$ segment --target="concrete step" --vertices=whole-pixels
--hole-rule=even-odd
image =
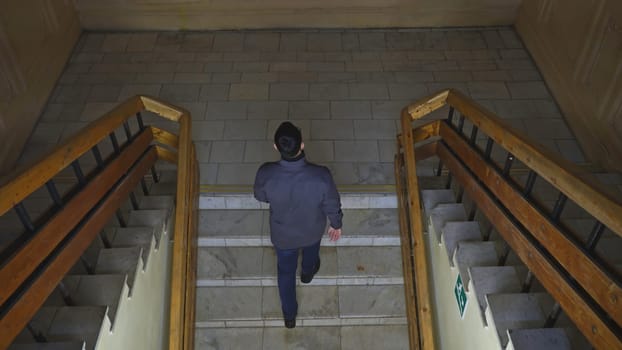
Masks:
[[[430,231],[435,233],[437,242],[441,242],[441,234],[447,223],[452,222],[462,222],[467,220],[467,219],[463,204],[439,204],[429,211],[426,216],[429,216],[429,226],[431,227]]]
[[[169,232],[171,223],[170,216],[171,212],[169,209],[146,209],[144,210],[136,210],[131,212],[128,219],[127,224],[128,227],[149,227],[153,228],[156,240],[159,244],[160,238],[160,233],[165,235]]]
[[[508,331],[508,344],[505,350],[571,350],[572,348],[570,341],[564,329],[558,328],[549,328],[545,329],[516,329]]]
[[[33,329],[44,337],[49,342],[85,342],[85,349],[94,349],[98,337],[104,323],[107,307],[103,306],[67,306],[63,307],[42,307],[33,318],[30,323]],[[29,332],[25,330],[14,340],[14,345],[21,344],[32,344],[34,340]]]
[[[117,248],[122,248],[139,247],[143,249],[142,258],[146,266],[148,262],[148,258],[152,250],[157,248],[157,244],[155,230],[150,227],[127,227],[123,228],[119,227],[114,227],[105,229],[105,234],[112,247]]]
[[[541,328],[544,324],[548,311],[553,303],[552,299],[548,294],[542,293],[505,293],[503,294],[489,294],[486,296],[489,307],[486,312],[487,324],[491,325],[494,324],[496,329],[502,346],[505,347],[509,340],[507,330]]]
[[[450,264],[453,266],[453,257],[456,249],[459,242],[473,241],[476,242],[482,240],[481,230],[478,222],[474,221],[465,221],[463,222],[448,222],[445,226],[441,234],[441,242],[445,247]]]
[[[473,290],[475,292],[481,312],[483,322],[487,325],[487,321],[485,315],[486,310],[488,307],[486,295],[490,294],[511,293],[519,293],[521,286],[518,276],[514,267],[508,266],[481,266],[477,267],[470,267],[468,270]]]
[[[470,275],[468,271],[471,267],[492,266],[496,266],[498,262],[498,257],[493,242],[471,242],[466,241],[462,242],[459,242],[455,251],[453,258],[454,266],[458,267],[461,278],[467,291],[469,290]]]
[[[323,247],[320,251],[322,266],[316,277],[320,279],[330,279],[351,277],[356,278],[402,278],[402,272],[401,251],[399,247],[372,247]],[[274,278],[276,271],[276,257],[274,251],[271,247],[200,247],[198,255],[198,280],[231,280],[238,280],[247,279],[264,280]]]
[[[52,343],[41,343],[19,344],[14,344],[9,347],[8,350],[85,350],[85,342],[54,342]]]
[[[446,189],[440,190],[421,190],[421,199],[425,211],[429,212],[439,204],[444,204],[455,203],[456,199],[452,190]]]
[[[405,317],[404,294],[403,285],[338,285],[326,286],[304,285],[297,288],[297,296],[299,304],[298,317],[303,318],[333,318],[374,317],[378,318],[389,317]],[[222,325],[232,321],[254,321],[278,320],[282,321],[282,314],[277,287],[243,287],[197,287],[197,309],[196,319],[198,324],[215,321]]]
[[[142,254],[142,248],[138,247],[133,247],[129,248],[117,248],[101,249],[98,260],[94,271],[98,274],[116,274],[127,275],[127,283],[130,288],[130,294],[135,279],[136,273],[142,270],[144,266],[143,262],[141,258]]]
[[[330,320],[298,319],[296,329],[284,329],[282,321],[266,321],[265,327],[217,328],[197,328],[195,349],[335,349],[368,349],[401,350],[409,348],[407,327],[403,324],[380,324],[368,323],[369,319],[361,319],[359,324],[350,321],[360,321],[355,319]],[[340,321],[346,321],[342,327]]]
[[[236,210],[263,209],[269,209],[269,204],[257,201],[251,192],[252,190],[249,185],[249,193],[209,193],[201,195],[199,199],[199,207],[203,210],[215,210],[232,209]],[[343,192],[340,193],[342,209],[393,209],[397,208],[397,196],[393,193],[361,193]]]

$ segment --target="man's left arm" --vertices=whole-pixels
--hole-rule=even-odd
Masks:
[[[265,186],[265,169],[263,165],[262,165],[257,172],[255,179],[254,186],[254,197],[259,201],[264,202],[268,202],[267,194],[266,194],[264,186]]]

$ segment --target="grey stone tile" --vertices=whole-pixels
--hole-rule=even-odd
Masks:
[[[227,236],[257,236],[261,235],[261,229],[263,222],[263,216],[262,211],[258,210],[201,210],[199,213],[199,235],[202,237]]]
[[[309,161],[314,162],[329,162],[334,161],[334,145],[332,141],[304,141],[305,147],[305,151],[306,157]]]
[[[243,101],[209,101],[207,106],[207,110],[206,119],[215,120],[245,119],[246,119],[247,102]]]
[[[237,163],[242,162],[244,154],[245,142],[243,141],[213,141],[212,144],[210,156],[210,162],[219,163]]]
[[[354,138],[353,123],[351,120],[313,120],[311,123],[311,140],[345,140]]]
[[[345,32],[341,34],[342,38],[342,48],[344,51],[348,51],[359,50],[360,48],[359,40],[359,36],[357,32]]]
[[[30,143],[43,144],[49,143],[50,144],[54,144],[58,142],[60,137],[63,132],[65,128],[63,124],[59,123],[39,122],[30,136],[29,141]]]
[[[265,60],[261,58],[261,53],[257,52],[224,52],[223,55],[223,61],[227,62],[228,61],[236,62],[241,61],[252,62],[261,61]]]
[[[426,85],[422,83],[402,83],[398,84],[389,84],[389,92],[391,100],[403,100],[408,99],[415,100],[423,97],[428,94],[428,90]]]
[[[307,34],[305,33],[285,32],[280,34],[280,42],[279,51],[302,51],[306,50],[307,44]]]
[[[383,32],[361,32],[357,35],[359,35],[360,48],[363,52],[363,50],[383,50],[386,48],[385,33]]]
[[[294,52],[278,52],[274,51],[272,52],[260,52],[256,61],[271,62],[293,62],[297,60],[298,53]]]
[[[508,71],[508,73],[513,81],[539,81],[543,80],[542,76],[540,74],[537,70],[533,69],[523,69],[521,70],[512,70]]]
[[[364,140],[381,140],[379,139],[391,140],[395,139],[397,134],[396,123],[392,120],[354,120],[354,133],[355,139]]]
[[[131,73],[146,72],[146,65],[139,63],[96,63],[92,65],[90,72],[95,73]]]
[[[569,129],[564,120],[560,119],[540,119],[530,124],[532,126],[527,129],[527,135],[538,140],[541,139],[573,139],[573,136]]]
[[[265,83],[241,83],[237,84],[231,84],[229,96],[230,100],[267,100],[269,96],[269,84]]]
[[[340,185],[343,184],[354,184],[358,183],[359,178],[356,170],[355,169],[355,164],[350,162],[335,162],[331,163],[327,163],[323,164],[329,168],[336,184]]]
[[[470,91],[466,82],[443,82],[441,83],[426,83],[428,90],[432,94],[445,90],[450,88],[458,90],[464,94],[468,96]],[[480,98],[485,98],[484,96]]]
[[[464,60],[492,60],[496,59],[500,57],[498,50],[484,49],[477,50],[446,50],[445,55],[448,60],[455,60],[459,61]]]
[[[314,72],[278,72],[278,81],[284,83],[304,83],[313,82],[317,81],[318,73]]]
[[[264,140],[267,128],[267,122],[264,120],[229,120],[225,122],[224,138],[230,140]]]
[[[332,327],[311,327],[288,329],[284,328],[266,328],[264,332],[263,343],[263,349],[285,350],[294,349],[321,349],[332,350],[341,349],[340,342],[340,329]]]
[[[309,88],[308,84],[300,83],[271,83],[270,86],[270,100],[307,100],[309,96]]]
[[[180,84],[185,83],[194,84],[209,83],[211,80],[211,73],[175,73],[174,78],[174,82]]]
[[[534,100],[533,103],[536,108],[538,115],[551,118],[561,118],[561,113],[556,103],[552,100]]]
[[[496,61],[496,63],[499,69],[512,70],[537,70],[536,66],[535,66],[534,62],[529,59],[501,59]]]
[[[449,49],[454,50],[467,50],[482,49],[486,48],[486,43],[483,37],[479,31],[446,31],[446,37]]]
[[[280,38],[280,34],[272,32],[251,32],[245,34],[244,43],[244,49],[247,51],[274,51],[278,50],[279,46]]]
[[[87,103],[84,108],[80,117],[80,121],[93,121],[101,117],[112,110],[113,108],[117,106],[117,102],[94,102],[92,103]]]
[[[402,316],[405,314],[404,293],[402,285],[392,285],[388,286],[339,286],[339,304],[340,314],[342,317],[347,316]]]
[[[383,326],[349,326],[341,328],[341,349],[378,349],[395,350],[408,349],[409,345],[408,330],[406,325],[387,325]]]
[[[177,71],[177,66],[179,65],[173,62],[158,62],[156,63],[150,63],[146,64],[146,71],[150,73],[172,73]]]
[[[213,51],[242,51],[244,47],[244,33],[222,32],[215,32],[214,35]]]
[[[379,160],[378,145],[376,141],[335,141],[335,160],[338,161],[355,162],[359,161],[366,162],[374,162]]]
[[[399,235],[399,221],[397,209],[359,209],[357,210],[345,210],[343,220],[343,230],[352,235],[370,235],[391,236],[395,236]]]
[[[130,82],[137,84],[158,84],[169,83],[173,82],[174,78],[174,72],[155,72],[153,73],[140,73],[135,76],[135,79],[132,79]]]
[[[325,59],[325,53],[323,52],[310,52],[304,51],[302,52],[297,52],[296,55],[296,59],[297,61],[306,62],[322,63]],[[309,68],[311,70],[315,70],[310,68]]]
[[[446,72],[434,72],[434,80],[439,82],[448,81],[452,81],[456,82],[461,81],[470,81],[474,79],[470,71],[448,71]]]
[[[297,102],[289,102],[289,115],[290,119],[330,119],[329,103],[325,101],[299,101]]]
[[[298,317],[334,317],[339,314],[338,305],[338,294],[336,286],[311,286],[298,286],[296,291],[298,304]],[[266,318],[283,318],[277,287],[263,287],[262,315]]]
[[[107,34],[90,32],[91,33],[83,33],[80,38],[76,48],[77,51],[86,52],[98,52],[100,51]]]
[[[246,144],[244,156],[244,162],[262,162],[275,161],[280,159],[279,153],[273,148],[274,141],[247,141]]]
[[[317,74],[317,82],[342,82],[346,83],[349,82],[354,82],[357,80],[356,73],[352,72],[343,72],[327,73],[321,72]]]
[[[258,73],[250,72],[244,72],[241,77],[241,81],[247,83],[261,83],[266,82],[264,83],[279,82],[279,73],[275,72],[256,72]]]
[[[338,275],[343,276],[363,276],[402,277],[401,247],[337,247],[337,253],[339,270]]]
[[[400,118],[402,109],[409,105],[410,100],[404,100],[400,101],[372,101],[372,113],[373,119],[390,119],[399,120]],[[430,89],[431,92],[435,90]]]
[[[357,178],[356,184],[394,184],[395,182],[394,167],[393,162],[389,163],[382,163],[375,162],[371,163],[355,163],[355,171]],[[425,168],[420,164],[417,169],[421,170]],[[431,173],[426,176],[431,176]]]
[[[195,52],[182,52],[168,51],[166,52],[158,52],[155,57],[155,60],[159,62],[190,62],[195,61]]]
[[[196,349],[209,350],[235,350],[239,349],[254,350],[262,350],[261,340],[264,332],[263,328],[196,328],[195,333],[195,339]]]
[[[347,99],[349,96],[348,84],[328,83],[311,83],[310,86],[309,98],[312,100],[338,100]]]
[[[471,72],[473,77],[473,80],[478,81],[507,81],[511,80],[511,77],[507,71],[499,70],[485,70],[483,71],[475,71]]]
[[[90,92],[90,90],[81,86],[59,86],[58,89],[58,94],[54,97],[54,102],[59,103],[69,103],[86,102]]]
[[[389,97],[387,86],[386,84],[361,84],[349,83],[350,94],[350,98],[358,100],[379,100],[388,99]]]
[[[569,139],[561,139],[559,140],[555,140],[555,142],[559,151],[564,158],[572,162],[577,163],[581,163],[587,161],[583,153],[579,144],[575,140]]]
[[[331,101],[330,105],[331,119],[371,119],[371,105],[369,101]]]
[[[119,34],[116,33],[112,34],[106,34],[105,38],[101,47],[101,52],[125,52],[129,42],[131,35],[129,34]]]
[[[252,101],[248,103],[247,115],[248,113],[248,119],[287,119],[288,115],[288,110],[289,106],[288,102],[280,101]]]
[[[224,131],[224,121],[194,121],[192,129],[193,140],[197,141],[218,140],[222,140]]]
[[[345,69],[345,62],[307,62],[307,70],[311,71],[320,72],[343,72]]]
[[[162,99],[173,102],[178,101],[194,102],[198,101],[198,98],[201,86],[198,84],[167,84],[163,85],[159,95]]]
[[[259,247],[199,247],[198,252],[197,271],[199,279],[222,279],[231,278],[262,277],[262,268],[263,248]]]
[[[382,71],[384,66],[382,62],[376,61],[356,61],[354,62],[346,62],[345,70],[348,72],[375,72]]]
[[[499,35],[500,35],[504,43],[506,48],[523,48],[522,44],[515,31],[511,29],[500,29],[499,31]]]
[[[184,33],[180,51],[185,52],[199,52],[210,51],[212,48],[214,40],[214,36],[212,33],[198,32],[193,33]]]
[[[397,146],[396,145],[396,141],[394,140],[380,140],[382,141],[378,141],[379,152],[379,156],[380,162],[393,162],[396,151]]]
[[[510,97],[507,89],[505,83],[501,82],[469,82],[468,85],[468,90],[471,97],[475,99],[506,99]]]
[[[88,96],[86,100],[88,102],[113,102],[117,101],[121,92],[122,85],[118,84],[113,84],[109,85],[105,84],[103,85],[96,85],[92,87]]]
[[[216,73],[212,73],[212,77],[211,82],[214,83],[236,83],[240,82],[241,78],[241,73],[237,72],[223,73],[218,72]]]
[[[492,49],[497,48],[503,48],[505,47],[505,43],[504,43],[502,38],[497,30],[485,30],[481,32],[483,36],[488,48]]]
[[[508,82],[507,85],[511,94],[512,98],[517,99],[523,99],[527,98],[534,99],[551,99],[551,95],[550,95],[546,86],[543,82]]]
[[[209,162],[209,159],[211,147],[211,141],[194,141],[194,142],[196,149],[197,159],[199,163],[205,163]]]
[[[259,163],[228,163],[226,164],[219,164],[217,183],[223,185],[221,184],[236,185],[249,185],[254,183],[255,174],[260,165]]]
[[[200,101],[212,101],[227,100],[229,95],[230,84],[202,84],[201,86],[199,98]]]
[[[369,83],[373,82],[380,83],[392,83],[396,81],[395,76],[393,72],[357,72],[356,74],[358,82],[363,83]]]
[[[307,51],[337,51],[342,50],[341,37],[341,33],[309,33],[307,36]]]
[[[276,62],[270,64],[269,70],[275,72],[302,72],[307,70],[307,63],[305,62]]]
[[[352,60],[355,61],[380,61],[381,59],[381,52],[375,51],[361,51],[359,52],[353,52],[352,55]]]
[[[83,53],[78,53],[71,57],[71,58],[70,62],[75,63],[96,63],[101,62],[104,56],[104,54],[100,53],[95,53],[81,52]]]
[[[385,33],[386,40],[386,44],[388,49],[399,49],[397,50],[415,49],[418,45],[418,40],[419,42],[418,34],[413,32],[400,32],[393,31]]]
[[[232,72],[233,70],[233,62],[207,62],[204,66],[204,70],[205,72],[218,73],[223,73]]]
[[[460,70],[468,71],[487,70],[493,70],[497,69],[497,65],[495,61],[489,60],[470,60],[468,61],[458,61],[458,66]]]
[[[267,72],[269,69],[269,63],[267,62],[235,62],[233,68],[234,72],[244,72],[242,73],[249,72]]]
[[[399,83],[424,82],[429,82],[434,81],[435,77],[433,72],[424,72],[408,71],[404,72],[396,71],[394,73],[395,77],[395,81]]]
[[[255,287],[211,287],[207,288],[203,287],[198,287],[196,294],[196,318],[197,322],[232,319],[247,318],[261,318],[261,302],[262,296]]]
[[[333,247],[321,247],[320,251],[321,267],[317,274],[318,277],[334,277],[338,275],[337,252],[337,248]],[[262,274],[265,276],[276,276],[277,272],[277,262],[276,255],[273,248],[264,248]],[[297,276],[299,276],[301,271],[300,265],[302,260],[302,254],[300,251],[298,261]],[[266,214],[264,217],[264,222],[269,222],[269,218]]]
[[[380,55],[382,61],[398,61],[405,62],[409,60],[409,56],[408,55],[409,51],[397,50],[393,51],[389,51],[381,52]]]
[[[532,118],[539,113],[538,112],[535,104],[528,100],[493,100],[494,111],[502,118],[507,119],[513,118],[526,119]]]

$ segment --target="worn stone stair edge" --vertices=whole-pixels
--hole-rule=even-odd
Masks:
[[[320,318],[298,317],[296,327],[326,326],[353,326],[376,325],[407,325],[406,317],[397,316],[377,317],[369,317],[353,316],[351,317],[329,318]],[[195,322],[195,328],[244,328],[255,327],[259,328],[270,327],[283,327],[283,318],[269,319],[247,319],[229,320],[213,321]]]
[[[307,285],[318,286],[376,286],[403,285],[403,277],[389,277],[367,276],[341,276],[339,277],[316,277]],[[196,287],[272,287],[277,286],[277,279],[273,277],[261,277],[257,278],[245,278],[223,279],[201,279],[197,280]],[[296,285],[302,286],[303,284],[297,280]]]
[[[373,247],[390,246],[401,246],[400,237],[388,237],[384,236],[372,237],[367,236],[350,236],[342,237],[337,241],[333,242],[328,238],[323,238],[320,246],[337,247],[375,246]],[[269,237],[259,238],[248,237],[246,238],[204,238],[200,237],[198,240],[198,247],[273,247]]]
[[[340,193],[358,193],[371,194],[396,193],[396,186],[392,184],[354,184],[352,185],[337,185],[337,188]],[[232,184],[234,185],[200,185],[201,194],[233,193],[242,194],[253,193],[253,186],[251,185],[238,184],[238,185]]]
[[[216,194],[211,194],[207,195],[203,194],[199,197],[199,209],[269,209],[269,204],[257,201],[251,193],[220,193]],[[375,193],[371,194],[359,193],[341,193],[342,208],[347,209],[393,209],[397,208],[397,196],[393,193]]]

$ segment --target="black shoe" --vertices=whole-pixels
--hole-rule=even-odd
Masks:
[[[320,267],[320,261],[318,258],[318,261],[314,271],[312,274],[301,274],[301,282],[307,284],[311,282],[315,274],[319,271]]]
[[[291,320],[284,320],[285,326],[287,328],[295,328],[296,324],[296,320],[295,318]]]

